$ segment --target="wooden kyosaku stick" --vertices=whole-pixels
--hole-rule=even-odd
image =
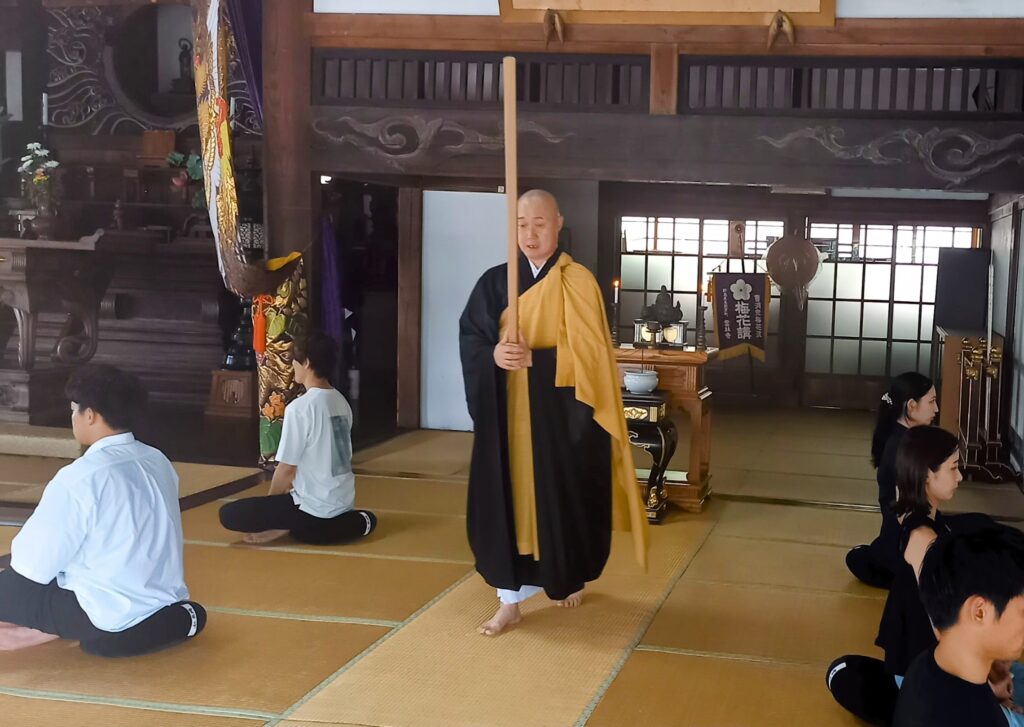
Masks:
[[[518,262],[519,249],[518,244],[518,216],[517,117],[516,64],[514,56],[503,57],[502,73],[503,79],[504,136],[505,152],[505,189],[507,200],[507,253],[508,257],[507,276],[508,301],[507,322],[507,334],[510,342],[518,343],[519,335],[518,312],[519,269]]]

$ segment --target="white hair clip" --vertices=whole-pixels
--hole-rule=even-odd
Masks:
[[[893,405],[893,402],[889,394],[890,393],[885,393],[881,398],[882,401],[887,404],[891,406]]]

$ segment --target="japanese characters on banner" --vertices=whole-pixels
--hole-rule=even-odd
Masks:
[[[713,312],[719,350],[719,358],[724,360],[749,353],[754,359],[764,362],[768,330],[768,319],[770,296],[770,284],[768,276],[763,273],[717,273],[712,276]]]

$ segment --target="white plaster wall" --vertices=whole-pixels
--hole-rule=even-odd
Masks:
[[[920,0],[837,0],[837,16],[844,18],[1024,18],[1024,0],[928,0],[924,3]]]
[[[499,15],[498,0],[314,0],[314,12],[321,13],[391,14],[432,14],[455,15]]]
[[[837,0],[837,16],[843,18],[1024,18],[1024,0],[929,0],[925,2],[918,0]],[[314,12],[333,13],[487,15],[499,15],[498,0],[314,0]]]
[[[424,428],[463,431],[472,430],[472,422],[467,409],[459,353],[458,322],[473,287],[483,271],[504,261],[507,254],[505,194],[427,191],[423,197],[421,399],[421,423]]]

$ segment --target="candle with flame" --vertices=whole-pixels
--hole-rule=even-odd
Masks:
[[[617,279],[613,281],[614,296],[613,299],[613,303],[618,305],[619,299],[620,281]]]

